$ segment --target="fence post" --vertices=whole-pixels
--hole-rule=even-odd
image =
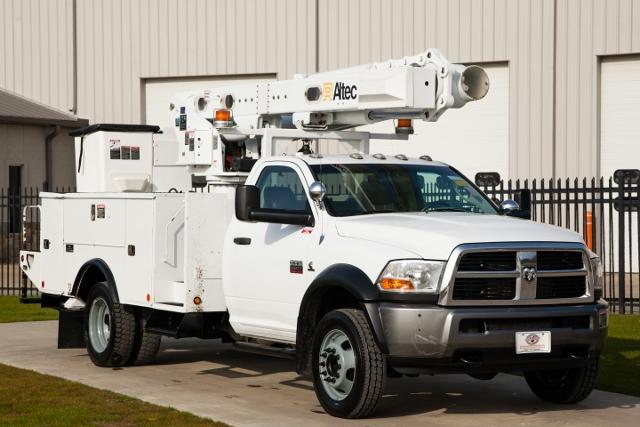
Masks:
[[[625,314],[625,296],[626,292],[625,285],[625,239],[624,198],[624,189],[626,180],[624,174],[620,174],[618,185],[619,185],[618,196],[619,203],[618,204],[618,270],[619,268],[618,277],[618,308],[620,314]]]

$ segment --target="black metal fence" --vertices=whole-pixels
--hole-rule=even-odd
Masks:
[[[40,209],[23,209],[27,206],[36,206],[40,203],[38,187],[31,188],[13,189],[0,188],[0,295],[14,295],[26,298],[36,296],[38,291],[28,280],[24,280],[20,267],[19,252],[22,249],[39,251],[40,237]],[[54,192],[71,192],[73,188],[55,188]]]
[[[501,200],[514,199],[519,189],[529,189],[531,196],[531,212],[532,220],[570,229],[582,235],[585,242],[601,258],[605,270],[604,281],[604,295],[611,305],[611,310],[623,313],[640,313],[640,270],[638,264],[640,257],[640,217],[639,213],[640,201],[640,170],[618,170],[611,178],[567,179],[497,181],[495,175],[487,174],[478,174],[475,181],[490,197]]]
[[[497,174],[478,174],[475,181],[489,196],[499,200],[514,198],[520,189],[531,190],[532,220],[564,227],[580,233],[588,246],[601,257],[605,269],[604,294],[611,304],[611,310],[623,313],[640,313],[640,307],[640,213],[640,170],[620,170],[611,178],[530,180],[500,181]],[[19,250],[23,248],[37,250],[39,245],[40,215],[39,209],[28,209],[23,221],[24,206],[39,204],[38,188],[25,188],[20,191],[0,189],[0,295],[20,295],[24,297],[35,296],[38,291],[27,281],[22,279],[19,263]],[[56,188],[55,192],[69,192],[71,188]]]

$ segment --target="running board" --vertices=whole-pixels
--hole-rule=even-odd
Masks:
[[[287,359],[295,359],[296,353],[295,349],[289,348],[281,348],[269,346],[262,345],[254,343],[240,342],[235,342],[234,346],[237,350],[250,353],[267,356],[270,356]]]

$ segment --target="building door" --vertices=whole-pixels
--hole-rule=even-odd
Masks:
[[[17,233],[21,232],[21,215],[20,190],[22,186],[22,166],[9,166],[9,182],[8,197],[9,219],[9,233]]]
[[[607,182],[617,169],[640,169],[640,121],[637,116],[640,109],[640,57],[636,56],[629,57],[613,57],[605,59],[601,62],[600,113],[600,174]],[[638,212],[625,213],[625,245],[626,259],[631,258],[631,265],[627,265],[627,269],[632,267],[634,271],[638,271]],[[613,266],[618,267],[617,239],[619,227],[617,211],[614,211],[611,220],[613,227],[613,238],[614,242],[610,242],[609,233],[605,233],[605,244],[607,248],[612,244]],[[609,224],[609,213],[605,211],[603,220],[605,224]]]

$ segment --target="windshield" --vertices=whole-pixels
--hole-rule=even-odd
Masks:
[[[497,214],[496,210],[484,195],[477,190],[467,179],[448,166],[433,165],[371,164],[332,164],[311,166],[315,179],[322,182],[326,187],[325,205],[332,216],[350,216],[376,213],[454,211],[485,214]]]

